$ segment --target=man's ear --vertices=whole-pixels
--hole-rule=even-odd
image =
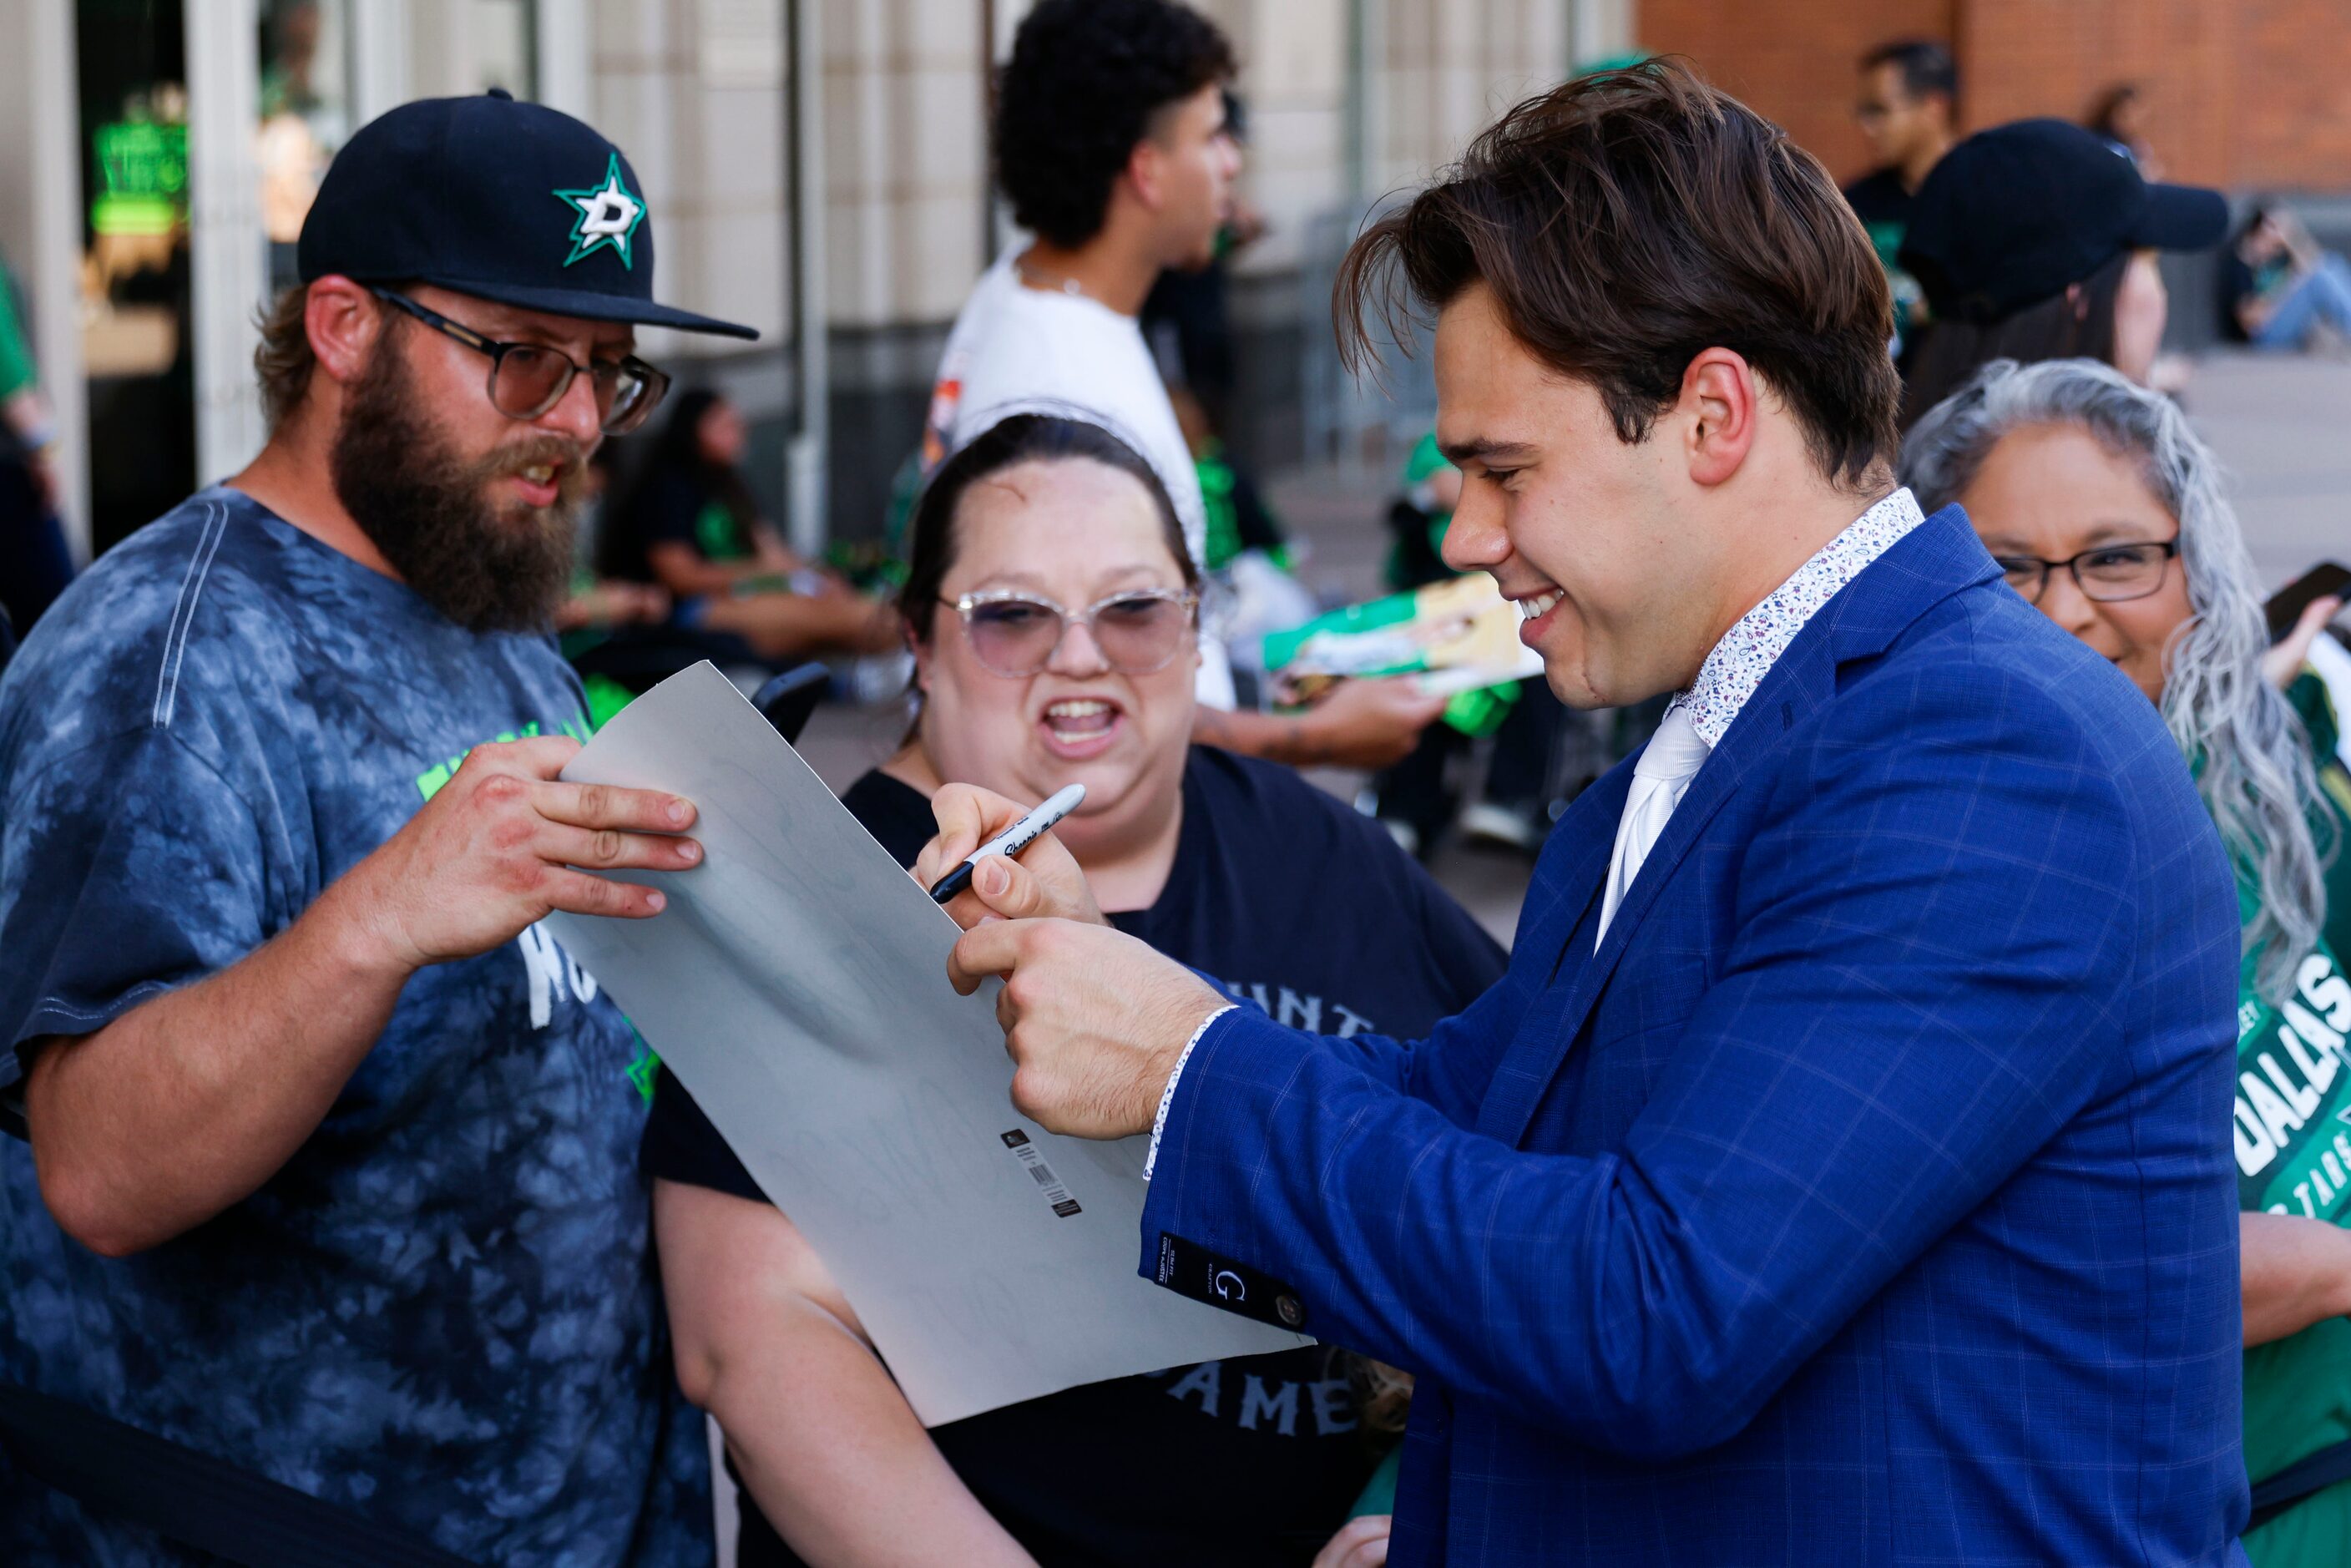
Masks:
[[[339,384],[348,385],[359,380],[386,327],[387,308],[364,287],[341,275],[327,275],[308,286],[304,326],[319,370]]]
[[[1154,135],[1146,134],[1133,148],[1121,175],[1145,210],[1155,212],[1164,203],[1165,151]]]
[[[1678,409],[1684,422],[1684,441],[1689,477],[1696,484],[1710,486],[1725,483],[1736,474],[1755,442],[1760,394],[1754,373],[1743,357],[1729,349],[1716,347],[1700,351],[1685,370]]]

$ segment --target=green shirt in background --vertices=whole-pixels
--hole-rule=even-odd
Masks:
[[[2259,1001],[2249,984],[2241,993],[2238,1093],[2232,1132],[2241,1174],[2241,1207],[2249,1211],[2306,1216],[2341,1226],[2351,1221],[2351,1066],[2347,1066],[2343,1035],[2351,1029],[2351,988],[2323,940],[2301,963],[2293,995],[2276,1009]],[[2244,1363],[2244,1453],[2249,1476],[2257,1483],[2321,1449],[2351,1439],[2351,1318],[2325,1319],[2285,1339],[2247,1348]],[[2245,1538],[2246,1549],[2259,1568],[2341,1563],[2351,1536],[2351,1484],[2337,1484],[2295,1505]]]
[[[2345,1039],[2351,1030],[2351,988],[2335,957],[2351,918],[2351,780],[2335,757],[2336,724],[2319,681],[2306,674],[2287,695],[2310,732],[2326,804],[2319,832],[2331,829],[2340,848],[2327,870],[2328,910],[2324,936],[2298,967],[2292,993],[2274,1008],[2258,996],[2249,956],[2240,992],[2237,1097],[2232,1129],[2243,1210],[2302,1216],[2351,1226],[2351,1058]],[[2248,1348],[2244,1364],[2244,1453],[2249,1476],[2256,1484],[2320,1449],[2351,1439],[2351,1319],[2329,1318],[2283,1340]],[[2339,1483],[2295,1504],[2243,1539],[2256,1568],[2319,1568],[2351,1556],[2351,1483]],[[2258,910],[2258,888],[2241,881],[2241,912],[2248,922]]]
[[[2323,833],[2331,824],[2336,848],[2325,871],[2327,912],[2324,930],[2329,946],[2336,955],[2351,954],[2351,773],[2339,758],[2340,727],[2324,683],[2314,672],[2304,671],[2287,690],[2286,698],[2302,721],[2310,737],[2321,792],[2326,801],[2325,820],[2314,825]]]
[[[37,384],[37,371],[15,307],[13,294],[4,275],[0,277],[0,402],[15,396]]]

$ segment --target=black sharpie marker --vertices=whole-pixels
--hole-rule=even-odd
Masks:
[[[981,859],[997,855],[1016,857],[1039,837],[1075,810],[1086,796],[1083,784],[1072,784],[1055,793],[998,836],[982,843],[971,855],[928,891],[935,903],[945,905],[969,886],[975,867]]]

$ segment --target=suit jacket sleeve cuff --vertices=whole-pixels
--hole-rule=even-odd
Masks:
[[[1191,1042],[1162,1106],[1155,1141],[1156,1176],[1146,1188],[1140,1273],[1165,1283],[1165,1242],[1171,1239],[1224,1258],[1245,1245],[1256,1228],[1235,1209],[1232,1162],[1238,1145],[1263,1148],[1266,1104],[1296,1072],[1302,1047],[1316,1043],[1248,1007],[1235,1006],[1211,1018]]]
[[[1303,1038],[1249,1007],[1223,1008],[1202,1024],[1186,1048],[1162,1103],[1152,1158],[1165,1151],[1169,1165],[1146,1189],[1139,1272],[1147,1280],[1195,1300],[1292,1332],[1306,1332],[1306,1304],[1291,1285],[1232,1255],[1232,1228],[1205,1218],[1226,1210],[1231,1195],[1219,1182],[1230,1153],[1208,1147],[1219,1140],[1201,1126],[1203,1117],[1234,1134],[1234,1122],[1247,1119],[1245,1106],[1266,1090],[1264,1073],[1294,1070]],[[1187,1171],[1186,1153],[1199,1155],[1200,1170]]]

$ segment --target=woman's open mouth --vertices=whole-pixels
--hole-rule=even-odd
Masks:
[[[1123,727],[1123,712],[1116,703],[1099,697],[1068,697],[1046,705],[1039,724],[1048,748],[1063,760],[1079,760],[1096,756],[1107,749]]]

